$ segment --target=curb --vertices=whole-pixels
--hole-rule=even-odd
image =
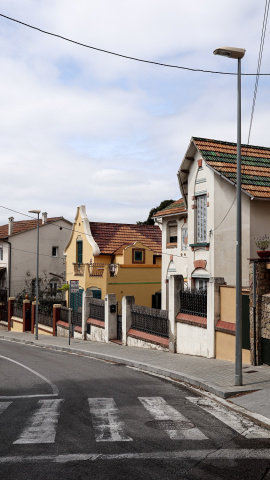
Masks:
[[[246,386],[248,387],[231,387],[231,389],[225,389],[213,383],[202,381],[199,377],[191,376],[181,372],[165,369],[149,364],[127,359],[113,355],[106,354],[88,351],[88,350],[77,349],[73,347],[62,347],[58,345],[50,345],[41,343],[37,343],[33,341],[15,338],[7,338],[0,335],[0,340],[10,341],[43,348],[52,349],[57,351],[79,355],[82,355],[114,363],[119,363],[145,371],[183,382],[192,386],[209,392],[223,399],[227,399],[239,393],[245,393],[250,391],[254,391],[254,387]]]

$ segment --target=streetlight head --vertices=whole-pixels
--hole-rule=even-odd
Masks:
[[[31,213],[40,214],[41,212],[41,210],[31,210],[27,212]]]
[[[244,57],[246,50],[242,48],[228,47],[220,47],[213,51],[213,53],[216,55],[224,56],[235,59],[241,59]]]

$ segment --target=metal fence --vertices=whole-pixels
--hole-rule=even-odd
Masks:
[[[18,304],[14,303],[13,310],[13,315],[19,317],[19,318],[23,318],[23,308],[21,304]]]
[[[42,312],[39,312],[38,315],[38,322],[44,325],[51,327],[53,327],[53,317],[52,315],[48,315]]]
[[[8,322],[8,302],[4,301],[0,301],[0,321],[3,321]]]
[[[169,330],[168,311],[151,308],[134,305],[132,309],[132,328],[136,330],[142,331],[151,334],[167,338],[169,337]]]
[[[64,322],[69,323],[69,308],[65,307],[61,307],[60,310],[60,320]]]
[[[180,312],[183,313],[203,317],[207,317],[207,290],[202,290],[186,289],[180,291]]]
[[[89,310],[89,318],[98,319],[96,320],[104,321],[105,319],[105,313],[104,300],[91,298],[89,305],[90,309]]]
[[[6,302],[7,300],[7,289],[4,289],[0,288],[0,302]]]

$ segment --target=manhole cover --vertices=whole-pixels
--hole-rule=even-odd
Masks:
[[[184,421],[179,420],[175,421],[169,420],[161,420],[159,421],[150,421],[146,423],[146,426],[156,429],[161,430],[181,430],[194,428],[194,426],[191,422],[182,420]]]

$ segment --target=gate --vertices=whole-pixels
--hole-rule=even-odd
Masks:
[[[80,288],[78,292],[74,293],[71,293],[70,298],[70,306],[73,310],[73,312],[81,312],[82,310],[82,301],[83,289]]]
[[[6,301],[0,301],[0,321],[8,322],[8,302]]]
[[[117,340],[123,341],[122,340],[122,302],[117,302]]]

